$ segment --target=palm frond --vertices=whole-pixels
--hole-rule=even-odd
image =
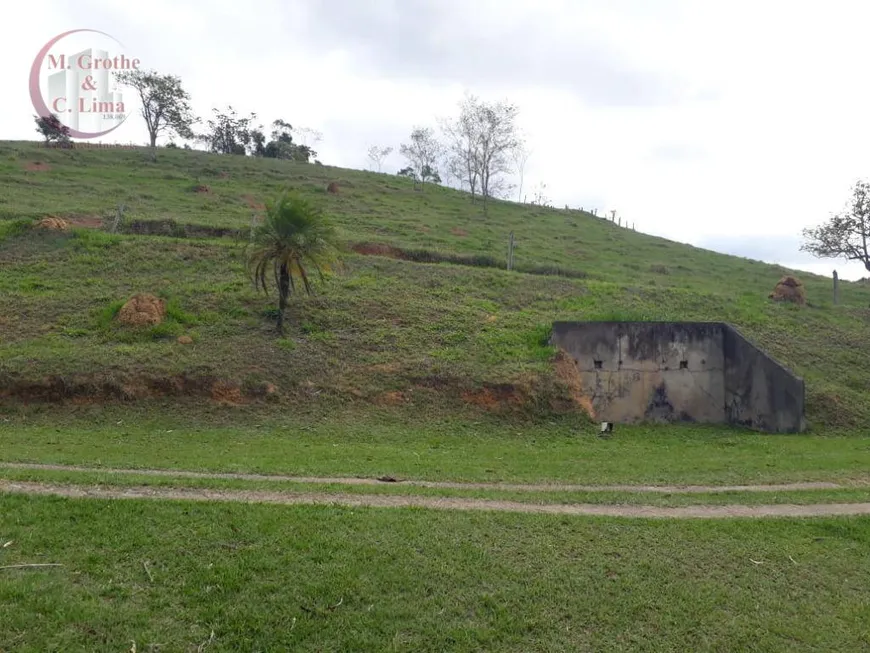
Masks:
[[[340,248],[335,230],[324,213],[306,199],[294,193],[286,193],[276,200],[267,202],[265,220],[253,230],[247,253],[247,267],[256,287],[267,293],[266,271],[271,265],[276,288],[280,288],[280,268],[285,265],[289,273],[291,293],[296,291],[296,278],[300,279],[307,294],[311,294],[310,271],[314,271],[322,281],[335,264],[340,263]]]

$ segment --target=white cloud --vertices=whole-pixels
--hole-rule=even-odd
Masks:
[[[870,21],[870,4],[841,1],[827,3],[669,0],[652,4],[637,0],[597,3],[572,0],[475,0],[477,12],[466,9],[467,2],[421,0],[323,3],[319,0],[194,2],[154,0],[146,5],[93,1],[73,5],[51,0],[38,4],[17,3],[6,8],[7,30],[0,47],[7,75],[0,112],[3,139],[35,138],[26,81],[31,61],[41,45],[57,33],[77,27],[101,29],[121,40],[145,65],[181,75],[201,116],[230,103],[241,112],[256,111],[265,124],[278,117],[324,131],[321,155],[325,162],[362,168],[368,143],[397,145],[414,124],[435,124],[435,117],[452,111],[465,89],[518,102],[534,151],[526,169],[526,189],[543,180],[554,204],[614,209],[645,231],[692,243],[728,236],[782,234],[794,237],[841,207],[855,178],[870,176],[870,87],[863,83],[870,47],[864,33]],[[112,135],[123,141],[146,139],[140,121],[134,117]],[[801,259],[797,252],[781,251],[782,262]],[[840,261],[818,262],[818,267],[845,269]]]

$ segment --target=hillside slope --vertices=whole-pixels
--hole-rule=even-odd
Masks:
[[[809,422],[816,427],[857,426],[870,415],[870,373],[862,363],[870,346],[870,287],[843,282],[841,305],[831,305],[830,280],[802,273],[810,304],[802,307],[773,303],[766,297],[786,269],[719,254],[630,231],[585,213],[495,202],[486,216],[464,193],[436,186],[415,193],[411,181],[390,175],[180,150],[161,150],[155,165],[144,150],[46,150],[31,143],[2,143],[0,147],[0,378],[6,402],[68,396],[99,398],[198,394],[235,402],[241,394],[260,394],[278,403],[343,402],[428,405],[450,410],[462,405],[502,409],[565,410],[571,392],[557,382],[551,350],[545,344],[548,326],[554,320],[619,318],[729,321],[807,380]],[[218,236],[222,227],[245,231],[261,203],[286,188],[297,188],[320,200],[338,223],[343,238],[360,251],[397,254],[400,247],[411,258],[463,257],[476,265],[428,264],[350,253],[347,271],[291,307],[291,337],[277,340],[269,316],[272,300],[255,292],[244,275],[239,242]],[[171,320],[158,328],[134,331],[117,328],[112,318],[121,302],[135,292],[155,292],[170,300]],[[48,215],[70,218],[81,227],[65,233],[28,229],[28,223]],[[98,226],[125,204],[123,231],[167,231],[170,235],[107,234]],[[515,233],[517,273],[503,270],[509,232]],[[174,338],[186,333],[195,344],[179,345]],[[339,193],[326,193],[330,181],[338,182]]]

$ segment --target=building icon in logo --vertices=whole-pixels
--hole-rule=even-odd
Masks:
[[[72,129],[82,132],[95,133],[114,127],[122,117],[116,117],[116,107],[123,107],[123,95],[117,88],[111,71],[105,68],[93,69],[93,62],[107,60],[109,56],[107,51],[89,48],[72,55],[60,56],[55,60],[60,62],[59,71],[48,76],[48,104],[51,110],[65,124]]]
[[[91,29],[76,29],[59,34],[42,46],[30,69],[29,86],[31,100],[38,116],[47,117],[53,114],[67,128],[72,138],[97,138],[117,129],[129,115],[118,78],[116,73],[139,70],[140,59],[127,57],[122,44],[106,33]]]

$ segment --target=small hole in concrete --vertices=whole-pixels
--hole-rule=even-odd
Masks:
[[[702,359],[701,364],[704,365],[706,364],[706,360],[704,359]]]
[[[595,369],[602,369],[603,362],[600,360],[596,360],[595,359],[594,364]]]
[[[688,369],[688,362],[686,361],[681,361],[680,364],[680,369]]]

